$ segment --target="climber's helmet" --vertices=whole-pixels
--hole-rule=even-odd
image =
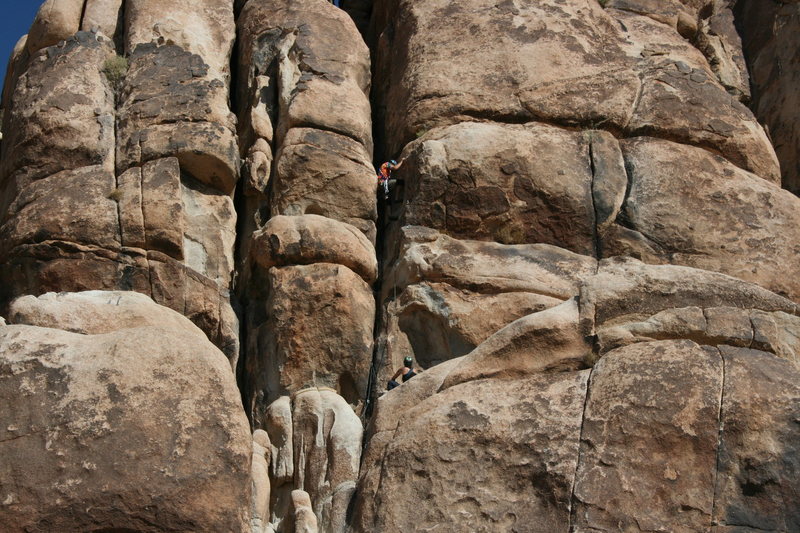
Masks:
[[[410,368],[411,368],[413,364],[413,360],[412,357],[408,356],[404,358],[404,366]]]

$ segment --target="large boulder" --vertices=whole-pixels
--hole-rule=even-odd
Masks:
[[[227,85],[230,77],[230,58],[235,38],[235,26],[233,8],[233,0],[176,0],[170,3],[168,10],[157,0],[125,0],[125,49],[128,54],[132,53],[138,45],[146,43],[169,44],[201,57],[209,70],[211,77],[222,81]]]
[[[29,53],[33,54],[40,50],[54,45],[69,38],[80,29],[85,0],[45,0],[40,7],[28,34],[27,46]]]
[[[389,154],[397,153],[410,141],[434,127],[477,118],[507,123],[538,121],[592,129],[600,127],[628,135],[642,133],[710,147],[738,165],[771,181],[780,179],[776,156],[765,134],[747,108],[725,90],[704,55],[679,33],[678,17],[669,25],[647,16],[655,2],[635,11],[603,8],[600,2],[554,1],[496,6],[490,2],[444,4],[435,0],[378,1],[375,14],[377,115]]]
[[[24,299],[15,304],[9,325],[0,326],[0,417],[3,421],[0,437],[4,503],[0,511],[0,528],[6,531],[54,530],[69,531],[93,529],[147,531],[180,530],[247,531],[249,524],[250,467],[251,439],[236,385],[226,359],[189,320],[135,293],[98,292]]]
[[[721,274],[686,267],[646,265],[634,260],[605,260],[580,288],[577,300],[519,319],[491,336],[468,355],[442,363],[379,398],[368,431],[369,442],[361,474],[353,524],[357,531],[412,529],[426,524],[447,523],[445,530],[595,531],[620,527],[690,532],[738,524],[754,529],[790,531],[795,524],[798,475],[796,442],[799,389],[793,382],[800,374],[798,305],[764,289]]]
[[[550,245],[542,244],[507,245],[491,242],[455,239],[432,229],[416,226],[405,226],[400,230],[394,243],[396,249],[389,252],[389,267],[385,269],[381,299],[385,306],[377,371],[379,384],[387,381],[407,356],[412,356],[418,366],[427,368],[466,354],[506,325],[526,315],[557,306],[578,294],[581,281],[592,274],[597,268],[597,260]]]
[[[5,109],[7,129],[2,145],[3,158],[0,167],[0,220],[11,200],[33,181],[67,170],[74,170],[88,166],[99,166],[110,174],[114,167],[114,94],[103,71],[105,60],[114,53],[111,43],[101,36],[81,32],[70,38],[60,47],[53,47],[36,55],[25,69],[21,67],[9,81],[16,83],[6,88],[10,93],[10,107]]]
[[[370,162],[370,154],[364,146],[347,136],[314,128],[294,128],[289,130],[276,154],[273,166],[271,216],[284,215],[294,216],[308,214],[324,216],[355,226],[374,242],[376,237],[375,220],[377,216],[376,189],[378,184]]]
[[[699,531],[711,525],[717,467],[717,447],[721,422],[719,418],[723,376],[722,361],[718,353],[709,353],[690,341],[662,341],[623,348],[605,355],[592,371],[591,386],[583,417],[581,456],[575,479],[576,530],[587,531],[618,527],[623,530],[634,527],[646,530]]]
[[[582,413],[589,372],[538,374],[507,381],[485,380],[463,384],[414,403],[393,401],[394,391],[381,399],[380,410],[388,410],[393,423],[388,430],[372,434],[364,460],[355,510],[355,531],[410,531],[436,528],[445,531],[516,531],[551,532],[568,530],[574,473],[577,465]],[[417,377],[400,388],[417,386]]]
[[[360,404],[366,394],[372,356],[375,303],[371,289],[364,280],[347,267],[326,263],[271,268],[263,281],[269,284],[262,304],[250,309],[248,320],[249,339],[246,364],[246,389],[250,395],[250,413],[258,423],[266,407],[278,397],[312,387],[327,387],[336,391],[352,405]]]
[[[646,137],[629,139],[620,143],[629,175],[629,182],[625,201],[615,222],[601,237],[605,256],[624,255],[637,257],[648,262],[667,262],[718,271],[759,284],[773,291],[800,300],[800,287],[795,286],[795,274],[787,274],[798,262],[789,258],[800,254],[798,239],[793,233],[800,227],[799,202],[796,196],[784,191],[704,150]]]
[[[316,215],[293,216],[279,216],[272,217],[258,232],[253,235],[253,259],[259,267],[267,270],[274,266],[283,266],[319,263],[328,263],[344,265],[358,274],[368,283],[373,283],[377,277],[377,260],[374,247],[365,235],[352,226],[327,218]]]
[[[584,134],[542,124],[506,125],[492,123],[465,122],[448,127],[431,131],[407,148],[409,159],[396,174],[403,182],[402,223],[436,228],[455,238],[489,240],[510,244],[537,243],[553,244],[585,255],[594,255],[594,213],[591,202],[593,177],[589,152],[589,138]]]
[[[116,42],[121,43],[124,26],[124,0],[85,0],[83,17],[81,23],[81,30],[86,31],[91,31],[103,34]]]
[[[211,71],[207,59],[175,44],[159,44],[147,42],[132,48],[129,58],[129,67],[122,82],[119,111],[116,168],[118,173],[156,159],[173,156],[178,158],[183,172],[221,193],[232,194],[239,174],[239,157],[235,131],[235,119],[228,107],[228,90],[223,73]]]

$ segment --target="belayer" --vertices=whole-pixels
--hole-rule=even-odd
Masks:
[[[389,381],[388,380],[387,390],[391,390],[401,385],[395,380],[400,376],[402,376],[402,381],[405,382],[418,374],[422,370],[413,368],[413,358],[407,355],[404,359],[404,366],[398,369]]]
[[[405,160],[404,159],[399,162],[391,160],[382,164],[379,169],[377,177],[379,185],[383,185],[384,194],[384,198],[388,200],[390,187],[394,188],[398,180],[391,178],[391,173],[401,167]]]

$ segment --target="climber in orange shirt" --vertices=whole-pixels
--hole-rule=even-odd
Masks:
[[[391,160],[382,164],[377,174],[378,183],[383,186],[384,194],[384,198],[388,200],[389,194],[389,190],[395,186],[398,180],[391,178],[391,173],[401,167],[405,160],[404,159],[399,162]]]

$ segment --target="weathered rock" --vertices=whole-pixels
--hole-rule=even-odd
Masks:
[[[200,56],[209,70],[211,78],[221,80],[227,85],[230,77],[229,61],[235,38],[235,28],[233,8],[233,0],[174,0],[166,11],[160,0],[125,0],[125,49],[127,54],[132,54],[139,44],[152,43],[174,45],[193,54]]]
[[[103,34],[116,42],[121,42],[124,25],[124,0],[85,0],[84,13],[81,23],[81,30],[86,31],[95,31]]]
[[[269,507],[271,491],[269,475],[269,469],[271,445],[268,434],[264,430],[258,429],[253,433],[253,448],[251,468],[252,488],[252,498],[251,533],[262,533],[265,529],[265,525],[269,523]]]
[[[256,421],[268,432],[270,440],[270,449],[271,457],[269,474],[270,473],[270,482],[280,486],[293,480],[295,464],[294,455],[292,413],[292,402],[290,396],[282,396],[267,406],[263,420]]]
[[[797,154],[800,143],[800,121],[800,97],[796,89],[800,79],[800,72],[795,51],[800,43],[798,39],[800,24],[800,5],[796,2],[777,2],[773,0],[748,0],[736,2],[737,18],[740,22],[744,47],[748,57],[748,65],[751,76],[750,80],[753,86],[753,108],[757,117],[767,126],[781,164],[783,186],[796,194],[800,193],[800,159]]]
[[[49,326],[10,325],[0,328],[0,397],[2,468],[4,506],[0,510],[0,526],[4,531],[109,529],[145,531],[188,530],[244,531],[249,524],[250,436],[237,389],[226,359],[188,319],[136,296],[94,293],[63,296],[51,310],[49,296],[30,306],[40,311],[16,317],[42,324],[50,320]],[[139,308],[134,314],[147,315],[136,324],[98,323],[98,315],[105,306],[111,317],[120,315],[115,302],[120,299]],[[88,302],[88,308],[64,312],[65,302]],[[104,332],[86,335],[64,331],[60,328]]]
[[[372,243],[354,227],[341,222],[315,215],[291,216],[274,216],[257,232],[253,235],[253,246],[252,257],[259,267],[267,270],[274,266],[304,265],[318,263],[328,263],[344,265],[358,274],[368,283],[373,283],[377,277],[377,261]]]
[[[179,330],[188,328],[186,319],[180,315],[154,304],[151,298],[140,293],[128,291],[86,291],[77,293],[47,293],[37,297],[28,295],[18,298],[10,305],[8,314],[11,324],[21,324],[43,328],[54,327],[61,330],[86,335],[99,335],[127,329],[152,327],[168,330]]]
[[[430,132],[406,149],[411,158],[396,174],[403,181],[405,204],[400,223],[432,227],[455,237],[498,241],[507,244],[540,243],[553,244],[587,256],[594,253],[594,215],[591,199],[592,174],[587,142],[582,134],[540,124],[514,125],[469,122]]]
[[[427,372],[384,396],[378,406],[393,422],[388,430],[372,436],[364,460],[355,509],[355,526],[358,531],[404,531],[436,528],[445,531],[568,531],[573,478],[577,462],[582,410],[586,393],[588,371],[529,376],[511,380],[481,380],[462,384],[414,402],[396,401],[409,398],[408,391],[418,388]]]
[[[18,193],[6,212],[6,220],[0,228],[0,257],[9,257],[18,246],[46,241],[62,241],[79,243],[117,250],[121,246],[117,208],[117,204],[111,197],[115,189],[115,181],[112,173],[100,166],[88,166],[73,170],[67,170],[33,182]]]
[[[768,138],[749,110],[721,86],[706,59],[699,51],[674,31],[646,17],[620,13],[614,16],[628,31],[628,38],[635,43],[630,53],[645,56],[640,65],[642,80],[641,91],[626,129],[632,134],[650,135],[678,141],[682,143],[711,148],[736,165],[776,184],[780,173],[777,159]]]
[[[622,152],[618,142],[612,135],[604,131],[591,131],[588,133],[592,171],[592,202],[595,218],[595,233],[597,253],[601,257],[603,253],[603,244],[602,237],[606,235],[607,230],[616,220],[625,201],[628,187],[628,177]]]
[[[530,292],[484,293],[460,289],[445,283],[422,282],[408,287],[386,303],[385,342],[381,352],[383,362],[379,369],[379,381],[384,382],[401,366],[405,356],[412,356],[418,366],[427,368],[468,353],[494,333],[520,317],[558,305],[562,300]]]
[[[585,368],[591,356],[592,348],[586,331],[582,331],[576,298],[548,310],[531,314],[513,322],[482,343],[474,350],[460,360],[458,367],[449,374],[442,384],[442,390],[465,382],[484,379],[503,379],[529,375],[536,373],[560,372]]]
[[[773,291],[797,300],[800,294],[792,268],[800,262],[787,258],[800,257],[800,247],[795,233],[800,225],[800,201],[793,195],[781,190],[703,150],[649,138],[635,138],[621,143],[630,177],[629,189],[617,223],[617,231],[612,230],[602,239],[604,252],[610,255],[631,255],[647,262],[667,262],[722,272],[763,286]]]
[[[259,397],[258,405],[254,406],[254,415],[280,396],[314,386],[329,387],[337,392],[353,405],[359,403],[366,391],[372,354],[375,302],[369,286],[356,274],[344,266],[320,263],[318,264],[272,268],[267,275],[268,293],[263,309],[252,309],[250,320],[250,337],[246,366],[249,394],[254,398]]]
[[[776,497],[780,486],[794,493],[793,447],[784,460],[788,474],[778,474],[776,436],[752,452],[744,446],[767,428],[756,411],[734,415],[743,428],[755,427],[753,437],[740,437],[738,428],[731,439],[731,465],[717,466],[718,440],[727,426],[724,415],[727,401],[752,405],[744,388],[732,391],[719,353],[734,350],[730,345],[755,346],[768,352],[742,349],[741,355],[753,360],[740,370],[741,384],[752,379],[758,389],[787,390],[764,373],[750,370],[764,357],[772,368],[786,368],[786,380],[797,371],[797,342],[800,325],[796,304],[764,289],[721,274],[679,266],[655,266],[622,259],[601,261],[598,275],[589,274],[580,288],[579,306],[572,302],[519,319],[480,344],[472,353],[434,367],[379,398],[369,429],[369,442],[362,469],[353,527],[358,531],[406,529],[425,521],[453,524],[452,531],[461,530],[459,519],[471,519],[469,530],[497,530],[498,513],[487,512],[486,494],[498,494],[498,489],[480,476],[490,476],[509,453],[480,460],[486,449],[498,454],[512,439],[492,433],[502,427],[529,427],[549,411],[540,407],[513,408],[526,380],[565,379],[588,372],[573,371],[600,356],[592,372],[585,415],[583,395],[570,404],[548,397],[548,405],[566,409],[563,416],[576,416],[581,428],[581,452],[573,452],[578,475],[563,519],[541,525],[543,531],[593,531],[618,527],[645,528],[649,530],[700,531],[717,524],[740,523],[727,517],[747,517],[745,523],[755,528],[773,528],[774,520],[759,518],[779,514],[785,505]],[[461,402],[472,408],[470,422],[488,416],[477,443],[468,440],[462,427],[456,437],[443,434],[449,423],[430,414]],[[793,433],[791,393],[760,405],[775,416],[774,436]],[[553,465],[527,447],[525,469],[545,463],[548,474],[537,476],[533,491],[545,491]],[[472,482],[461,489],[453,477],[461,458],[481,467],[470,472]],[[501,398],[511,412],[501,423],[487,415],[487,398]],[[760,479],[775,492],[744,495],[738,480]],[[613,330],[628,332],[621,344],[607,343]],[[766,477],[756,477],[745,465],[763,463]],[[541,521],[528,520],[524,529],[536,531]],[[720,508],[722,486],[731,505]],[[593,348],[589,330],[596,331],[597,343]],[[447,442],[451,453],[437,452]],[[533,412],[534,422],[519,418]],[[398,421],[398,413],[415,413]],[[459,497],[447,500],[450,489]],[[463,443],[468,453],[456,453]],[[791,530],[781,524],[772,530]],[[461,518],[448,515],[462,510]],[[504,522],[499,528],[514,530]]]
[[[778,179],[777,159],[764,133],[748,110],[725,91],[704,56],[678,33],[687,23],[687,17],[675,16],[674,24],[667,25],[634,11],[604,10],[599,3],[578,1],[504,5],[500,8],[486,9],[454,3],[445,6],[433,0],[421,1],[379,2],[375,19],[378,115],[387,143],[387,153],[394,154],[417,135],[437,126],[478,118],[504,122],[546,121],[595,129],[599,125],[630,133],[648,134],[712,147],[738,165],[769,180]],[[469,38],[464,38],[465,28],[473,28]]]
[[[750,78],[742,48],[742,41],[735,25],[735,18],[731,7],[733,3],[728,0],[714,0],[713,5],[713,12],[707,17],[702,19],[696,35],[696,46],[704,53],[721,84],[733,95],[744,103],[748,103],[751,97]]]
[[[11,99],[14,93],[18,79],[25,69],[29,56],[26,46],[27,40],[27,33],[19,39],[12,50],[6,70],[2,94],[3,121],[3,131],[8,130],[8,125],[4,122],[10,115],[4,111],[11,108]]]
[[[52,46],[71,37],[79,31],[84,5],[84,0],[45,0],[38,11],[28,34],[27,49],[31,55],[44,48]]]
[[[474,240],[459,240],[429,228],[413,226],[406,226],[400,229],[394,245],[397,249],[392,252],[392,265],[387,274],[386,285],[401,288],[423,281],[445,283],[460,289],[491,294],[518,292],[535,293],[563,301],[575,295],[581,281],[595,272],[598,263],[594,259],[553,246],[541,244],[504,245],[499,243]]]
[[[318,522],[312,507],[310,497],[304,490],[296,490],[291,493],[294,525],[293,529],[294,533],[318,533]]]
[[[16,529],[272,531],[687,531],[797,530],[796,374],[800,359],[798,200],[774,186],[780,172],[768,137],[745,106],[749,84],[728,0],[544,0],[540,2],[377,0],[368,51],[347,12],[363,25],[372,1],[341,0],[343,11],[323,0],[178,0],[168,7],[154,0],[46,1],[30,35],[19,43],[6,77],[0,191],[0,314],[32,326],[0,326],[29,336],[31,378],[3,398],[12,422],[0,444],[12,450],[4,479],[20,482],[27,452],[53,459],[29,478],[34,489],[0,494],[0,530],[5,509],[43,516]],[[741,0],[737,13],[750,46],[760,116],[779,117],[781,158],[791,163],[794,63],[796,4]],[[224,362],[204,363],[208,345],[183,317],[191,319],[236,364],[239,328],[233,286],[243,301],[245,360],[237,372],[255,433],[222,445],[229,406],[239,401]],[[370,77],[380,160],[407,158],[385,210],[379,250],[372,144]],[[371,396],[409,354],[426,371],[376,401]],[[58,355],[92,386],[61,385],[46,366]],[[128,455],[98,463],[88,446],[101,439]],[[81,289],[125,289],[139,294],[30,295]],[[133,417],[134,438],[107,432],[125,416]],[[359,477],[363,408],[370,425],[365,461]],[[184,315],[149,310],[144,294]],[[24,396],[35,386],[51,387],[41,400]],[[201,455],[190,468],[176,449]],[[77,390],[83,403],[57,403]],[[60,433],[36,430],[51,419]],[[6,380],[26,367],[7,364]],[[68,418],[89,412],[90,422]]]
[[[119,114],[116,167],[118,173],[152,160],[173,156],[178,158],[183,172],[223,193],[231,194],[238,178],[240,161],[234,131],[236,122],[228,107],[228,88],[221,73],[212,71],[207,63],[209,59],[172,44],[161,46],[151,43],[137,45],[131,53],[129,61],[130,67],[125,75]]]
[[[758,350],[770,352],[780,357],[796,363],[800,362],[800,321],[797,316],[781,312],[768,313],[760,310],[753,310],[750,314],[750,318],[753,329],[751,347]]]
[[[589,278],[581,291],[580,309],[582,320],[592,324],[604,324],[622,317],[648,317],[667,309],[698,307],[731,307],[741,309],[758,309],[769,312],[778,311],[797,315],[797,304],[763,288],[725,275],[693,268],[667,265],[645,265],[637,260],[618,258],[601,261],[597,276]]]
[[[371,147],[370,113],[367,99],[370,83],[369,51],[347,14],[326,2],[310,0],[272,2],[263,0],[250,0],[240,15],[237,24],[242,40],[240,45],[242,66],[238,88],[241,94],[251,94],[259,76],[279,77],[281,82],[288,81],[289,85],[271,86],[270,90],[290,97],[281,103],[283,130],[293,127],[311,127],[338,132],[359,139],[366,147]],[[279,71],[272,71],[270,63],[276,59],[280,64]],[[249,98],[240,101],[250,102]]]
[[[385,339],[380,351],[379,383],[384,383],[402,364],[404,357],[411,355],[419,366],[426,368],[466,354],[509,323],[526,315],[553,307],[576,295],[582,280],[594,273],[597,265],[594,259],[546,244],[510,245],[479,241],[457,240],[433,230],[415,226],[406,226],[399,230],[395,244],[396,250],[389,252],[389,257],[397,257],[385,271],[383,283],[383,299],[386,309],[383,321]]]
[[[616,350],[603,357],[594,369],[581,432],[580,460],[575,478],[574,527],[576,531],[596,531],[610,528],[684,532],[701,531],[711,525],[719,430],[719,415],[723,377],[722,361],[715,349],[711,354],[690,341],[664,341],[636,345]]]
[[[275,215],[317,214],[355,225],[374,242],[376,237],[375,178],[371,163],[372,149],[371,111],[368,99],[370,79],[369,52],[349,17],[330,3],[312,0],[271,2],[252,0],[242,10],[238,19],[240,57],[237,90],[240,141],[243,155],[247,154],[251,178],[244,192],[251,196],[244,215],[249,224],[266,210]],[[274,176],[271,202],[266,196],[266,183],[272,170]],[[249,252],[249,243],[244,243],[243,256]]]
[[[172,258],[158,252],[146,252],[128,248],[124,254],[99,248],[72,243],[51,241],[46,243],[18,246],[13,255],[0,265],[0,277],[9,282],[0,284],[0,301],[4,307],[16,297],[28,294],[38,295],[48,292],[74,292],[90,290],[134,290],[150,296],[158,303],[184,314],[206,333],[210,339],[226,353],[234,365],[238,355],[238,321],[231,308],[229,291]]]
[[[794,363],[800,362],[800,317],[780,312],[767,312],[756,309],[746,309],[731,307],[712,307],[702,308],[693,306],[665,309],[643,320],[634,315],[612,319],[608,325],[596,325],[596,347],[600,355],[619,347],[635,343],[669,339],[690,339],[703,345],[716,346],[725,345],[752,348],[771,353]]]
[[[320,215],[353,225],[374,241],[376,232],[374,221],[377,217],[376,192],[377,184],[368,153],[363,146],[350,138],[335,133],[314,129],[298,128],[288,131],[276,156],[272,184],[273,190],[271,208],[271,214],[296,216],[306,214]]]
[[[718,524],[729,524],[761,530],[790,531],[800,528],[800,452],[797,448],[798,436],[798,367],[763,352],[722,346],[720,350],[725,366],[725,381],[722,406],[718,472],[715,492],[714,521]]]
[[[74,170],[88,166],[100,166],[109,173],[113,171],[114,153],[114,101],[112,92],[102,71],[106,59],[114,50],[107,41],[98,42],[98,36],[82,32],[69,39],[63,47],[51,48],[33,58],[25,71],[20,73],[12,93],[13,105],[6,109],[5,124],[15,126],[7,128],[2,145],[2,162],[0,166],[0,182],[2,189],[0,200],[0,213],[4,213],[8,204],[33,181],[67,170]]]
[[[359,419],[344,399],[331,390],[314,388],[297,392],[291,398],[283,397],[270,406],[266,427],[271,437],[273,462],[278,461],[277,467],[270,471],[273,490],[272,525],[279,531],[291,531],[293,514],[295,527],[305,524],[318,524],[321,532],[345,532],[346,519],[358,476],[361,454],[362,425]],[[304,490],[306,499],[301,517],[297,517],[296,493]],[[283,527],[286,522],[290,528]]]

